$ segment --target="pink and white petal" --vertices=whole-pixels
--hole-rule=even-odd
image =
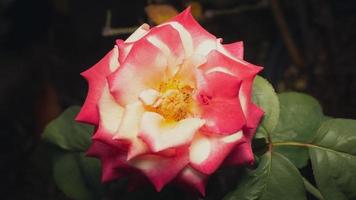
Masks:
[[[186,28],[181,24],[177,22],[173,21],[174,22],[168,22],[164,24],[163,24],[160,26],[169,25],[171,26],[178,31],[180,39],[182,40],[182,43],[184,51],[184,57],[186,58],[190,57],[193,53],[194,49],[192,36],[190,34]]]
[[[116,44],[118,47],[120,53],[119,56],[119,61],[120,63],[124,63],[125,60],[127,56],[131,50],[131,49],[133,45],[133,43],[124,43],[126,42],[120,39],[118,39],[117,41],[116,39]]]
[[[98,101],[107,82],[106,78],[112,71],[117,69],[120,65],[118,61],[119,53],[118,47],[116,45],[113,50],[112,50],[102,58],[99,62],[89,69],[80,74],[87,80],[89,86],[88,93],[84,104],[80,112],[76,118],[77,121],[84,122],[96,125],[99,123],[99,114],[97,109],[97,105]]]
[[[193,168],[189,166],[188,166],[184,168],[177,177],[177,178],[178,183],[182,183],[182,185],[186,187],[188,186],[189,188],[192,187],[197,190],[199,191],[202,196],[205,196],[205,187],[208,177],[208,176],[199,172]]]
[[[207,70],[204,75],[201,70],[197,70],[196,74],[197,86],[197,90],[196,99],[199,105],[201,118],[205,119],[206,123],[202,130],[219,134],[229,134],[234,133],[241,129],[245,124],[245,117],[240,104],[238,97],[241,80],[225,72],[217,70]]]
[[[130,35],[125,41],[125,43],[132,43],[137,41],[144,37],[149,31],[150,30],[150,26],[148,24],[144,23],[145,24],[142,24],[139,28],[135,30],[135,32]]]
[[[206,44],[213,44],[213,46],[216,46],[215,41],[216,41],[216,37],[208,32],[202,27],[200,25],[193,17],[190,12],[190,7],[183,11],[183,12],[176,16],[168,22],[163,24],[164,25],[169,24],[179,32],[180,37],[182,40],[186,58],[190,57],[193,53],[197,52],[207,55],[203,53],[209,53],[206,51],[211,49],[210,48],[206,50],[202,47],[209,47],[211,46]]]
[[[106,84],[103,90],[103,92],[100,98],[98,103],[98,107],[100,119],[99,126],[98,124],[97,129],[93,137],[94,140],[97,140],[113,146],[119,146],[123,149],[126,149],[127,144],[126,146],[123,142],[118,143],[118,142],[113,140],[113,136],[117,131],[123,116],[124,108],[117,104],[111,95],[108,88],[108,85]]]
[[[264,113],[264,111],[252,103],[252,94],[253,80],[255,76],[252,77],[242,82],[241,87],[241,89],[239,95],[239,100],[240,100],[243,111],[246,117],[246,124],[247,128],[255,128],[258,124]]]
[[[197,70],[197,68],[206,62],[206,57],[200,55],[194,54],[190,57],[185,59],[179,69],[179,70],[176,75],[177,79],[181,80],[183,83],[193,86],[191,87],[196,87],[196,82],[195,78]]]
[[[218,52],[213,51],[208,59],[207,63],[202,66],[200,70],[203,70],[205,75],[199,75],[203,77],[204,81],[200,80],[198,86],[201,90],[205,92],[202,97],[208,97],[206,98],[200,98],[198,95],[198,100],[201,99],[205,101],[210,101],[210,99],[214,99],[214,94],[213,96],[211,91],[209,94],[209,89],[211,89],[215,80],[217,80],[216,82],[217,84],[221,80],[225,80],[227,85],[230,80],[217,78],[212,77],[209,81],[208,79],[209,77],[205,74],[211,74],[219,72],[227,74],[225,76],[231,75],[235,75],[238,79],[243,80],[241,84],[241,88],[238,94],[240,103],[241,106],[246,119],[247,127],[254,127],[257,121],[261,118],[262,112],[259,108],[253,107],[251,100],[251,96],[253,80],[256,74],[260,69],[256,67],[250,66],[246,71],[246,66],[240,65],[236,62]],[[216,91],[235,91],[233,90],[224,90],[220,89]],[[224,66],[216,66],[220,63]],[[227,87],[221,87],[223,88],[230,89]],[[233,67],[235,63],[237,67]],[[228,65],[230,67],[224,67]],[[200,96],[203,93],[199,93]],[[231,95],[235,95],[232,92]],[[211,82],[213,84],[208,84]],[[216,86],[220,86],[219,84]],[[229,93],[225,93],[225,95]]]
[[[209,100],[204,100],[209,103],[206,105],[200,104],[201,114],[201,118],[206,121],[205,125],[201,128],[203,131],[210,132],[220,135],[229,135],[238,131],[244,126],[246,121],[238,99],[219,99]],[[201,97],[203,99],[207,99],[202,96]]]
[[[165,122],[164,117],[157,113],[153,112],[145,112],[142,117],[140,125],[141,129],[139,136],[149,147],[152,152],[157,152],[171,148],[177,147],[189,144],[200,127],[204,125],[204,120],[197,118],[187,118],[177,122]]]
[[[130,103],[138,100],[138,97],[141,91],[151,88],[157,88],[160,82],[166,75],[166,73],[168,62],[166,58],[159,48],[155,46],[145,38],[142,38],[134,44],[131,50],[127,56],[124,63],[122,63],[121,67],[110,75],[108,77],[109,84],[111,93],[119,103],[120,105],[124,106]]]
[[[241,82],[238,78],[221,70],[218,68],[214,68],[211,70],[206,71],[204,75],[205,82],[206,83],[202,85],[198,85],[198,87],[199,93],[203,92],[203,93],[208,95],[212,97],[213,99],[216,98],[237,98],[239,93]]]
[[[116,45],[118,46],[120,54],[119,57],[119,62],[122,63],[124,62],[127,56],[131,50],[133,43],[142,38],[149,32],[150,28],[148,24],[144,24],[142,25],[124,41],[120,39],[116,40]]]
[[[217,40],[212,38],[210,39],[205,39],[200,43],[195,45],[194,54],[205,56],[206,56],[212,51],[217,49]]]
[[[129,143],[125,141],[114,140],[113,137],[112,133],[108,132],[106,129],[101,126],[99,126],[95,132],[95,133],[92,138],[92,140],[94,140],[102,142],[120,149],[123,151],[127,151],[129,147]]]
[[[125,156],[125,152],[124,152],[119,149],[105,143],[101,141],[96,140],[92,140],[92,144],[86,153],[87,156],[95,157],[101,160],[102,164],[102,182],[107,182],[118,178],[124,175],[125,174],[120,173],[117,168],[117,160],[119,159],[123,159]],[[124,163],[123,162],[121,166],[128,167],[128,165]]]
[[[98,103],[98,107],[100,119],[100,125],[99,123],[100,128],[105,129],[109,134],[113,136],[117,131],[118,129],[123,116],[124,110],[124,108],[119,105],[115,100],[111,94],[108,87],[108,84],[106,83],[102,91],[102,94],[100,98]]]
[[[245,136],[251,140],[252,140],[253,137],[256,131],[256,129],[260,122],[264,114],[264,111],[260,108],[254,104],[252,102],[249,107],[249,109],[248,114],[249,114],[248,118],[249,122],[249,126],[246,127],[246,131],[244,131]]]
[[[229,74],[233,75],[242,80],[253,77],[260,71],[261,71],[261,68],[253,65],[245,61],[233,58],[226,55],[222,53],[217,50],[212,50],[207,57],[208,58],[206,63],[199,68],[205,72],[214,71],[222,71]]]
[[[129,161],[130,165],[138,169],[152,182],[155,187],[157,191],[160,191],[164,186],[175,178],[179,172],[189,163],[188,153],[187,149],[182,148],[175,157],[165,157],[157,155],[152,154],[139,156]]]
[[[244,52],[243,42],[241,41],[237,42],[228,44],[223,44],[222,47],[227,51],[219,50],[223,53],[227,52],[226,51],[231,54],[231,55],[237,59],[239,59],[243,60]],[[218,49],[220,48],[219,46]]]
[[[194,49],[196,49],[199,45],[203,43],[207,40],[216,41],[216,37],[204,29],[194,18],[191,13],[191,10],[189,6],[187,9],[186,9],[178,15],[173,18],[170,22],[176,22],[182,25],[190,34],[192,38],[193,42]]]
[[[178,31],[171,26],[167,25],[156,27],[155,27],[148,33],[146,37],[148,41],[161,50],[161,51],[166,57],[168,61],[168,70],[170,75],[172,76],[177,72],[179,65],[183,62],[184,56],[184,50],[183,46],[182,41],[180,38]]]
[[[255,74],[256,74],[262,70],[262,67],[254,65],[243,60],[243,51],[242,42],[233,43],[228,45],[226,49],[225,46],[227,45],[222,45],[220,40],[217,44],[217,48],[219,52],[220,52],[231,59],[235,61],[245,65],[245,67],[249,69],[251,71],[255,72]],[[240,54],[241,58],[237,56],[236,55],[236,54]],[[238,52],[241,50],[242,48],[242,52]],[[242,45],[241,46],[241,47],[238,46]],[[230,45],[232,46],[229,46]]]
[[[254,163],[254,155],[252,151],[251,142],[252,139],[256,131],[257,124],[256,124],[255,128],[243,128],[244,136],[246,138],[247,142],[239,145],[235,147],[228,157],[224,162],[228,165],[245,165],[252,166]]]
[[[239,94],[239,100],[241,104],[242,109],[246,119],[246,126],[249,127],[250,127],[249,113],[249,109],[252,99],[252,90],[253,78],[248,78],[250,79],[247,79],[242,82]]]
[[[251,166],[254,164],[254,154],[253,154],[250,141],[247,142],[243,143],[242,143],[234,147],[234,148],[228,156],[226,160],[225,159],[225,164],[232,166],[246,165]]]
[[[195,169],[205,174],[211,174],[215,172],[222,163],[226,157],[231,152],[234,147],[240,143],[245,142],[242,131],[240,131],[228,136],[213,136],[200,133],[194,138],[190,148],[189,156],[190,160],[190,165]]]
[[[144,112],[144,108],[141,102],[134,102],[136,103],[128,104],[125,108],[125,110],[119,127],[117,131],[117,132],[113,138],[119,140],[127,141],[129,144],[128,156],[127,159],[129,160],[138,155],[148,152],[148,148],[146,144],[138,138],[138,134],[140,129],[140,124],[142,116]]]
[[[139,124],[141,120],[143,114],[145,110],[141,102],[137,101],[136,102],[126,105],[120,125],[114,137],[114,139],[130,139],[134,137],[136,137],[137,133],[139,130]]]
[[[142,91],[139,96],[139,100],[146,106],[153,106],[156,101],[158,100],[161,95],[160,92],[154,89],[148,89],[143,91]]]

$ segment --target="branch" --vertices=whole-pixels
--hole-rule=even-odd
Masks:
[[[112,28],[111,25],[111,12],[109,9],[107,12],[105,25],[102,31],[102,35],[105,37],[113,36],[123,34],[129,34],[134,32],[139,26],[126,27],[120,28]]]
[[[290,55],[292,60],[298,67],[303,68],[305,67],[303,59],[294,42],[288,29],[288,27],[283,15],[282,11],[279,5],[278,0],[270,0],[270,4],[275,20],[280,31],[285,44],[289,54]]]
[[[258,3],[250,5],[242,5],[234,8],[228,9],[212,10],[208,10],[204,13],[204,17],[207,18],[213,18],[217,16],[227,15],[238,14],[248,11],[258,10],[264,8],[265,8],[269,5],[268,4],[267,0],[260,0]]]
[[[244,5],[229,9],[215,10],[207,10],[202,18],[202,20],[219,16],[226,15],[235,14],[239,14],[247,11],[258,10],[262,8],[267,8],[268,4],[267,0],[262,0],[257,3],[258,4],[250,5]],[[125,27],[115,28],[111,27],[111,14],[110,10],[107,12],[105,25],[102,31],[102,35],[105,37],[113,36],[123,34],[129,34],[135,31],[139,26]]]

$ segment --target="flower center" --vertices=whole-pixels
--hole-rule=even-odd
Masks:
[[[193,94],[193,88],[190,86],[181,82],[175,78],[173,78],[161,83],[160,82],[158,90],[150,89],[142,91],[139,98],[144,105],[146,110],[149,111],[158,113],[164,117],[168,121],[179,121],[185,118],[192,113],[193,103],[192,92]]]
[[[156,102],[154,106],[155,107],[155,111],[163,116],[168,120],[172,120],[177,121],[181,120],[187,117],[191,110],[192,96],[193,89],[191,86],[183,84],[178,79],[173,78],[165,82],[162,82],[159,86],[159,91],[162,95]]]
[[[192,112],[195,107],[192,96],[193,92],[193,87],[187,84],[184,84],[176,78],[172,78],[167,81],[163,82],[159,84],[158,90],[150,89],[145,90],[140,93],[139,98],[144,105],[147,111],[159,113],[161,115],[168,121],[179,121],[188,117]]]

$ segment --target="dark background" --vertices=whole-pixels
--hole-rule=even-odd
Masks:
[[[81,105],[85,97],[87,85],[79,73],[96,63],[104,54],[112,48],[116,38],[127,38],[127,34],[106,37],[102,36],[102,30],[105,24],[106,13],[110,8],[112,15],[112,27],[127,27],[136,26],[148,21],[144,8],[147,4],[158,3],[168,3],[181,11],[189,2],[184,0],[176,1],[160,0],[156,1],[118,0],[103,1],[83,0],[0,0],[0,163],[1,199],[65,199],[64,195],[57,189],[52,180],[50,170],[50,163],[45,157],[46,152],[41,148],[40,135],[46,123],[55,117],[66,107],[74,104]],[[309,93],[318,99],[323,107],[325,114],[336,117],[356,118],[356,1],[352,0],[238,0],[223,0],[219,1],[208,0],[200,2],[204,12],[200,20],[204,27],[218,37],[222,37],[226,43],[243,40],[245,45],[245,60],[266,67],[262,73],[275,87],[277,91],[295,90]]]

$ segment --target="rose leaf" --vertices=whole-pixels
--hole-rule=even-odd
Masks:
[[[226,196],[224,200],[248,200],[252,199],[267,200],[273,199],[274,200],[296,200],[294,199],[302,200],[306,199],[305,190],[302,177],[297,169],[289,160],[279,153],[268,152],[262,156],[260,162],[255,170],[246,170],[239,183],[236,189],[231,193]]]
[[[42,136],[45,141],[49,143],[59,147],[64,150],[71,151],[84,151],[88,148],[91,143],[91,135],[93,131],[93,127],[92,126],[79,123],[74,120],[76,116],[80,109],[80,106],[72,106],[67,109],[57,118],[48,124],[44,131],[44,133]]]
[[[326,200],[341,200],[356,199],[356,153],[356,120],[342,119],[331,119],[323,123],[319,129],[313,143],[308,146],[315,178],[320,191]]]
[[[268,133],[271,133],[277,125],[279,116],[279,104],[278,97],[270,83],[265,79],[259,76],[256,76],[256,77],[253,84],[253,89],[252,98],[253,102],[257,104],[258,106],[262,108],[265,113],[263,118],[256,132],[256,138],[264,138],[268,137]]]
[[[92,199],[97,199],[101,196],[102,192],[102,186],[100,181],[101,169],[100,163],[98,159],[86,157],[83,153],[79,153],[65,152],[60,150],[54,152],[52,156],[53,164],[53,175],[57,186],[69,197],[73,199],[83,200]]]
[[[317,100],[310,96],[305,94],[294,92],[286,92],[278,95],[280,104],[280,113],[279,120],[277,126],[271,135],[273,142],[289,141],[298,142],[310,142],[320,126],[322,122],[325,118],[323,114],[322,109],[320,105]],[[282,154],[288,158],[293,164],[299,168],[306,166],[309,158],[308,150],[304,148],[292,146],[276,146],[273,150]]]

